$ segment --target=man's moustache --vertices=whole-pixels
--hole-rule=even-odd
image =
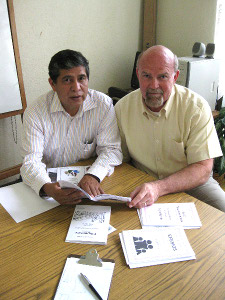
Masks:
[[[163,94],[163,91],[162,90],[154,89],[156,90],[151,89],[150,91],[149,88],[146,92],[146,94],[155,94],[155,93],[159,94]]]

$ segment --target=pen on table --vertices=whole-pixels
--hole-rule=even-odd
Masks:
[[[102,298],[91,283],[87,277],[82,273],[80,273],[80,274],[84,280],[84,281],[88,286],[94,293],[98,298],[98,299],[103,300]]]

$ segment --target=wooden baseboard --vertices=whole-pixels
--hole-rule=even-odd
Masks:
[[[20,169],[22,165],[23,164],[20,164],[15,166],[11,168],[10,168],[0,171],[0,180],[2,180],[12,176],[16,175],[20,173]]]

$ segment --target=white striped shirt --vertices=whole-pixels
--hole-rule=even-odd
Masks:
[[[56,93],[51,91],[39,98],[33,105],[26,109],[23,120],[22,145],[21,153],[24,159],[21,169],[21,174],[23,181],[34,189],[37,195],[43,185],[51,181],[45,168],[67,166],[81,160],[87,159],[91,157],[98,156],[88,171],[88,173],[96,176],[102,181],[106,175],[112,175],[115,166],[121,164],[122,160],[122,156],[119,133],[116,120],[115,113],[111,98],[100,92],[89,89],[87,96],[76,115],[72,118],[64,109]]]

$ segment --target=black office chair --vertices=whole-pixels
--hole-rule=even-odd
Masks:
[[[108,90],[108,94],[113,100],[114,105],[118,100],[134,90],[139,88],[139,82],[136,73],[136,69],[137,61],[138,57],[141,52],[136,52],[136,54],[133,69],[131,80],[131,88],[127,89],[123,89],[115,87],[110,87]]]

